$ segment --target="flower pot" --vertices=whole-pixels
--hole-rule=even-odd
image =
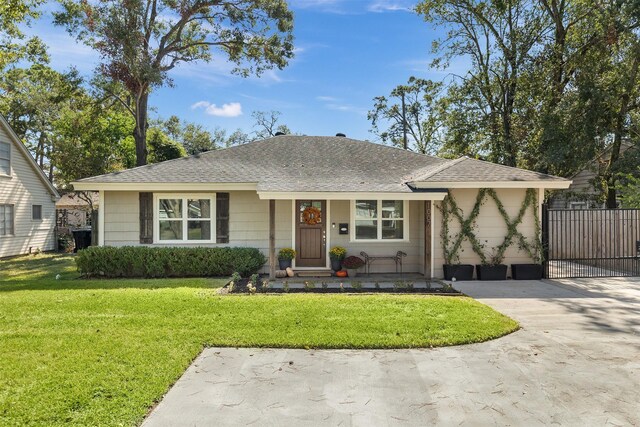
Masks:
[[[279,259],[279,264],[280,270],[286,270],[286,269],[291,267],[292,265],[292,260],[290,259]]]
[[[512,264],[511,266],[512,278],[515,280],[538,280],[542,279],[542,273],[543,273],[541,264]]]
[[[347,269],[348,277],[351,278],[356,277],[357,275],[357,269]]]
[[[478,280],[486,281],[501,280],[506,280],[507,272],[507,265],[500,264],[498,265],[476,265],[476,271]]]
[[[474,266],[469,264],[443,264],[444,276],[445,280],[451,280],[455,277],[456,281],[465,281],[472,280],[473,276]]]
[[[331,269],[335,272],[340,271],[342,268],[342,260],[338,259],[331,259]]]

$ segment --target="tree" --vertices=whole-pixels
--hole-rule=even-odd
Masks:
[[[3,0],[0,4],[0,71],[6,69],[9,65],[14,64],[23,59],[27,59],[36,62],[47,62],[46,48],[40,39],[36,37],[27,38],[21,28],[21,24],[30,24],[31,20],[39,17],[38,6],[42,4],[45,0]]]
[[[158,128],[150,128],[148,132],[149,160],[150,163],[156,163],[168,160],[170,160],[186,156],[187,153],[184,147],[178,142],[172,139]]]
[[[539,40],[544,24],[543,16],[539,8],[530,6],[527,0],[494,1],[470,0],[424,0],[416,6],[416,10],[426,21],[450,29],[445,39],[434,43],[434,51],[442,55],[432,65],[437,66],[446,66],[451,58],[464,56],[471,59],[471,68],[465,76],[456,76],[469,84],[461,86],[473,90],[477,88],[483,102],[482,109],[489,127],[490,143],[487,154],[489,159],[511,166],[516,166],[523,135],[517,127],[518,104],[521,75],[529,60],[532,50]]]
[[[268,112],[264,111],[257,111],[251,112],[255,122],[254,127],[254,140],[264,139],[276,136],[277,133],[290,134],[292,133],[286,124],[277,124],[281,115],[281,112],[272,110]]]
[[[383,142],[425,154],[435,154],[440,144],[439,135],[441,128],[441,116],[438,110],[438,100],[443,87],[442,83],[411,77],[406,85],[399,85],[391,91],[389,98],[382,96],[374,98],[374,109],[368,112],[368,119],[372,124],[372,132],[380,137]],[[400,100],[400,103],[392,103],[392,99]],[[409,138],[412,144],[407,143]],[[381,126],[386,126],[381,130]]]
[[[60,73],[45,65],[35,64],[28,68],[11,68],[0,75],[0,111],[7,119],[9,123],[32,153],[37,163],[48,175],[51,181],[54,176],[54,165],[50,161],[56,149],[56,141],[54,125],[61,115],[62,111],[79,101],[86,94],[81,86],[82,81],[76,70]]]
[[[131,100],[119,99],[135,118],[134,138],[136,142],[137,165],[145,165],[147,158],[146,135],[148,123],[148,99],[151,90],[171,83],[168,74],[177,64],[201,60],[210,62],[217,53],[219,61],[226,59],[236,64],[235,72],[245,76],[275,67],[282,68],[293,55],[292,34],[293,16],[285,0],[231,0],[222,2],[218,0],[103,0],[99,2],[88,2],[81,0],[61,0],[64,10],[54,16],[56,24],[63,25],[80,40],[100,53],[102,61],[97,71],[110,80],[121,83],[127,90]]]
[[[220,146],[224,146],[226,142],[226,130],[216,127],[212,133],[199,124],[182,121],[176,116],[172,116],[165,120],[158,120],[158,126],[172,139],[180,143],[185,149],[187,154],[192,155],[216,149]]]

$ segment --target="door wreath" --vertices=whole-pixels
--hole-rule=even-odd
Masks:
[[[321,222],[322,215],[320,209],[312,206],[308,206],[310,207],[305,208],[302,214],[304,222],[309,225],[315,225]]]

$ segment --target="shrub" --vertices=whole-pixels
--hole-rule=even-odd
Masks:
[[[236,271],[245,277],[255,273],[266,263],[266,257],[256,248],[212,248],[196,247],[192,248],[174,247],[141,247],[90,247],[78,252],[76,259],[78,270],[82,273],[90,276],[121,277],[143,277],[147,278],[166,277],[193,277],[216,276],[229,276]]]
[[[351,269],[357,269],[363,266],[365,263],[360,257],[354,256],[350,256],[344,259],[342,264],[344,268]]]

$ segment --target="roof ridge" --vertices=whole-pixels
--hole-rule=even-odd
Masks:
[[[563,179],[568,179],[566,178],[555,175],[545,173],[529,169],[517,167],[518,166],[510,166],[499,163],[495,163],[490,161],[472,158],[467,158],[470,160],[479,162],[486,163],[505,169],[514,170],[521,170],[536,174],[554,178]]]
[[[432,170],[426,173],[411,180],[412,182],[417,181],[425,180],[436,174],[441,172],[457,164],[466,159],[470,158],[466,156],[462,156],[456,159],[451,160],[443,164],[438,166]]]

